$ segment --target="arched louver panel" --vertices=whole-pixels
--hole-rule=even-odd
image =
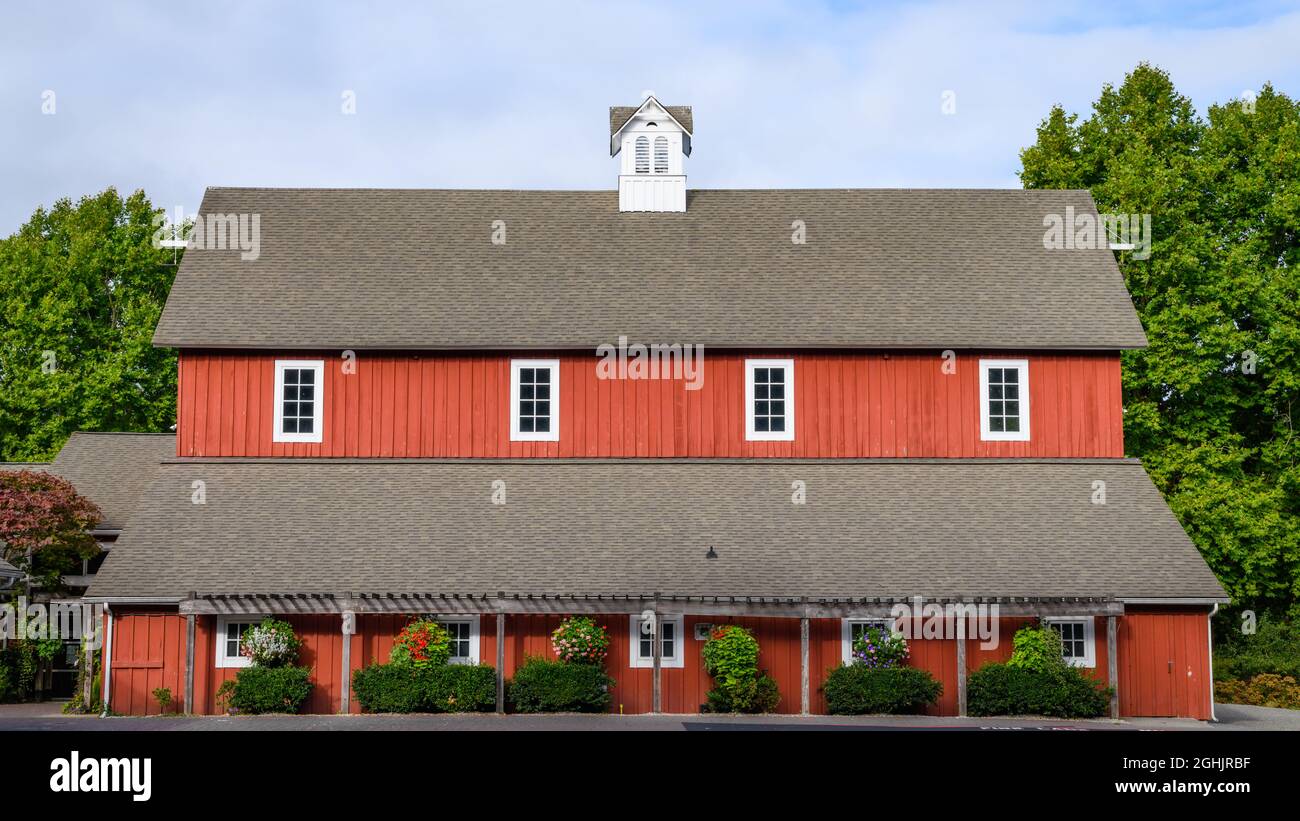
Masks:
[[[639,174],[647,174],[650,170],[649,142],[646,136],[641,136],[636,138],[635,151],[635,172]]]
[[[668,159],[669,155],[668,142],[666,137],[660,136],[655,138],[654,153],[654,173],[659,174],[664,174],[668,173],[669,167]]]

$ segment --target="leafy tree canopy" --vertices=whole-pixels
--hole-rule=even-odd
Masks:
[[[1300,104],[1266,84],[1255,98],[1212,105],[1203,119],[1161,69],[1142,63],[1116,88],[1106,84],[1086,120],[1055,106],[1038,128],[1036,143],[1022,151],[1020,177],[1026,188],[1090,188],[1101,213],[1152,215],[1152,244],[1149,258],[1141,260],[1121,251],[1119,263],[1151,345],[1123,355],[1126,449],[1141,460],[1237,605],[1300,615],[1300,445],[1294,418],[1300,387]]]
[[[142,191],[123,198],[112,188],[74,204],[63,198],[48,210],[40,207],[15,234],[0,240],[0,461],[46,460],[52,458],[74,430],[163,432],[175,422],[176,352],[152,347],[151,338],[175,274],[173,251],[152,247],[154,208]]]
[[[47,589],[57,589],[62,575],[75,570],[79,561],[99,554],[100,548],[88,531],[102,520],[102,513],[94,503],[79,495],[70,481],[44,472],[23,470],[19,471],[0,471],[0,558],[16,566],[25,568]]]

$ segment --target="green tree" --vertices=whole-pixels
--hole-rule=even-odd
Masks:
[[[48,210],[40,207],[15,234],[0,240],[0,461],[51,459],[73,430],[164,431],[174,424],[176,393],[176,352],[152,347],[151,338],[175,273],[173,251],[152,247],[154,207],[140,190],[124,199],[112,188],[74,204],[63,198]]]
[[[1267,84],[1255,99],[1211,106],[1203,119],[1162,70],[1142,63],[1117,88],[1105,86],[1089,117],[1081,121],[1056,106],[1038,128],[1036,144],[1022,151],[1021,180],[1027,188],[1090,188],[1101,212],[1152,215],[1152,251],[1146,260],[1121,251],[1118,260],[1151,346],[1123,354],[1126,450],[1141,458],[1174,511],[1238,605],[1300,614],[1300,446],[1293,420],[1300,379],[1300,105]]]

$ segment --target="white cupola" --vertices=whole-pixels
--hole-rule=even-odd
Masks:
[[[684,212],[686,208],[686,181],[683,158],[690,155],[693,124],[692,112],[690,106],[663,106],[651,92],[645,92],[640,106],[610,107],[611,156],[621,155],[619,179],[619,209],[623,212]]]

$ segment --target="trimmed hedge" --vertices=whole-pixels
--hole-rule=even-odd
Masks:
[[[608,710],[612,697],[610,691],[615,682],[599,665],[569,663],[532,657],[517,671],[508,688],[508,698],[516,712],[526,713],[571,712],[604,712]]]
[[[912,714],[937,701],[942,692],[942,685],[928,671],[912,667],[874,668],[861,663],[841,666],[830,671],[822,687],[827,703],[828,713],[838,715],[887,714]]]
[[[226,682],[218,692],[218,697],[225,699],[226,706],[233,712],[244,714],[283,713],[297,713],[314,688],[310,678],[312,671],[310,667],[263,667],[254,665],[241,669],[237,672],[235,680]]]
[[[777,682],[767,673],[758,673],[754,678],[740,681],[728,688],[717,687],[706,692],[706,711],[712,713],[735,713],[764,714],[774,712],[781,698]]]
[[[967,691],[968,713],[973,716],[1018,715],[1037,715],[1065,718],[1091,718],[1107,715],[1112,690],[1100,684],[1078,668],[1067,666],[1047,671],[1038,671],[1001,664],[987,664],[969,677]]]
[[[363,709],[372,713],[444,713],[487,711],[495,708],[496,698],[495,669],[487,665],[444,665],[420,668],[405,664],[374,664],[353,672],[352,691]]]

